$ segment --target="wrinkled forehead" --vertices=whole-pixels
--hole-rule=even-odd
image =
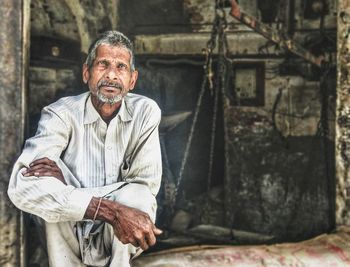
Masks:
[[[125,47],[121,45],[116,45],[102,44],[98,46],[96,50],[96,58],[103,58],[118,59],[125,60],[130,62],[131,58],[131,52]]]

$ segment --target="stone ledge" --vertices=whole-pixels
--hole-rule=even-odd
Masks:
[[[210,37],[210,33],[190,33],[186,34],[180,33],[182,34],[172,34],[150,35],[139,35],[135,36],[135,50],[136,54],[178,55],[202,55],[202,49],[206,47],[206,44]],[[259,47],[265,45],[268,40],[253,32],[245,32],[241,33],[228,34],[228,43],[233,54],[242,55],[257,55]]]

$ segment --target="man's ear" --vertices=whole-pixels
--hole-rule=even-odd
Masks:
[[[131,73],[131,78],[130,83],[129,90],[133,90],[135,86],[138,76],[138,71],[136,70]]]
[[[88,81],[90,77],[89,69],[87,65],[87,64],[84,63],[82,69],[82,78],[84,83],[87,84]]]

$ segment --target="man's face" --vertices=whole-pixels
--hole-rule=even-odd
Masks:
[[[114,104],[121,101],[124,96],[131,90],[134,88],[138,75],[137,71],[131,71],[130,62],[130,55],[129,51],[122,47],[119,47],[102,44],[96,49],[96,57],[90,69],[89,70],[86,64],[83,65],[83,81],[88,84],[89,89],[92,95],[100,101],[105,103]]]

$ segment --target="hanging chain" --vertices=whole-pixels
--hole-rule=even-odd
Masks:
[[[207,193],[209,193],[211,187],[213,172],[214,161],[215,145],[216,134],[218,111],[218,104],[220,89],[225,85],[226,75],[226,65],[225,63],[226,53],[224,53],[228,51],[228,45],[227,38],[225,32],[227,27],[227,23],[224,9],[220,4],[220,9],[216,11],[216,18],[219,20],[218,25],[218,59],[216,81],[215,87],[216,87],[214,99],[213,112],[213,116],[211,132],[211,138],[209,158],[209,167],[207,179]]]
[[[213,52],[216,47],[217,40],[219,35],[220,54],[224,55],[225,54],[224,50],[228,51],[226,36],[224,32],[227,26],[226,18],[222,0],[216,0],[216,15],[214,20],[210,39],[208,41],[206,47],[203,51],[205,55],[204,74],[198,98],[188,139],[186,145],[175,189],[174,196],[174,206],[179,198],[179,191],[183,178],[184,171],[186,166],[188,157],[194,134],[195,129],[198,121],[198,117],[202,103],[203,98],[206,88],[208,87],[212,96],[214,96],[213,119],[212,126],[210,152],[209,156],[208,189],[210,188],[213,167],[213,163],[215,144],[216,125],[219,93],[219,89],[216,90],[214,95],[214,83],[213,80],[214,75],[213,68]],[[219,69],[215,85],[218,89],[221,83],[220,81],[221,73],[220,66],[220,62],[218,65]]]
[[[204,71],[203,78],[198,98],[189,135],[185,148],[184,154],[179,173],[175,189],[174,198],[174,206],[179,198],[179,191],[183,178],[183,176],[187,161],[194,134],[195,129],[198,121],[198,117],[202,103],[203,97],[206,89],[208,86],[213,95],[213,90],[214,86],[213,81],[214,74],[212,65],[213,61],[213,52],[216,46],[216,42],[218,34],[220,19],[217,15],[213,22],[213,26],[210,39],[208,41],[206,47],[203,51],[205,55],[205,62],[203,67]]]
[[[204,67],[205,73],[206,78],[209,85],[209,90],[210,88],[211,95],[213,95],[213,87],[214,89],[213,79],[214,75],[212,66],[213,58],[213,52],[216,46],[216,41],[218,33],[219,25],[220,22],[218,17],[216,16],[215,15],[211,37],[207,43],[207,46],[204,52],[206,55],[206,59]]]

